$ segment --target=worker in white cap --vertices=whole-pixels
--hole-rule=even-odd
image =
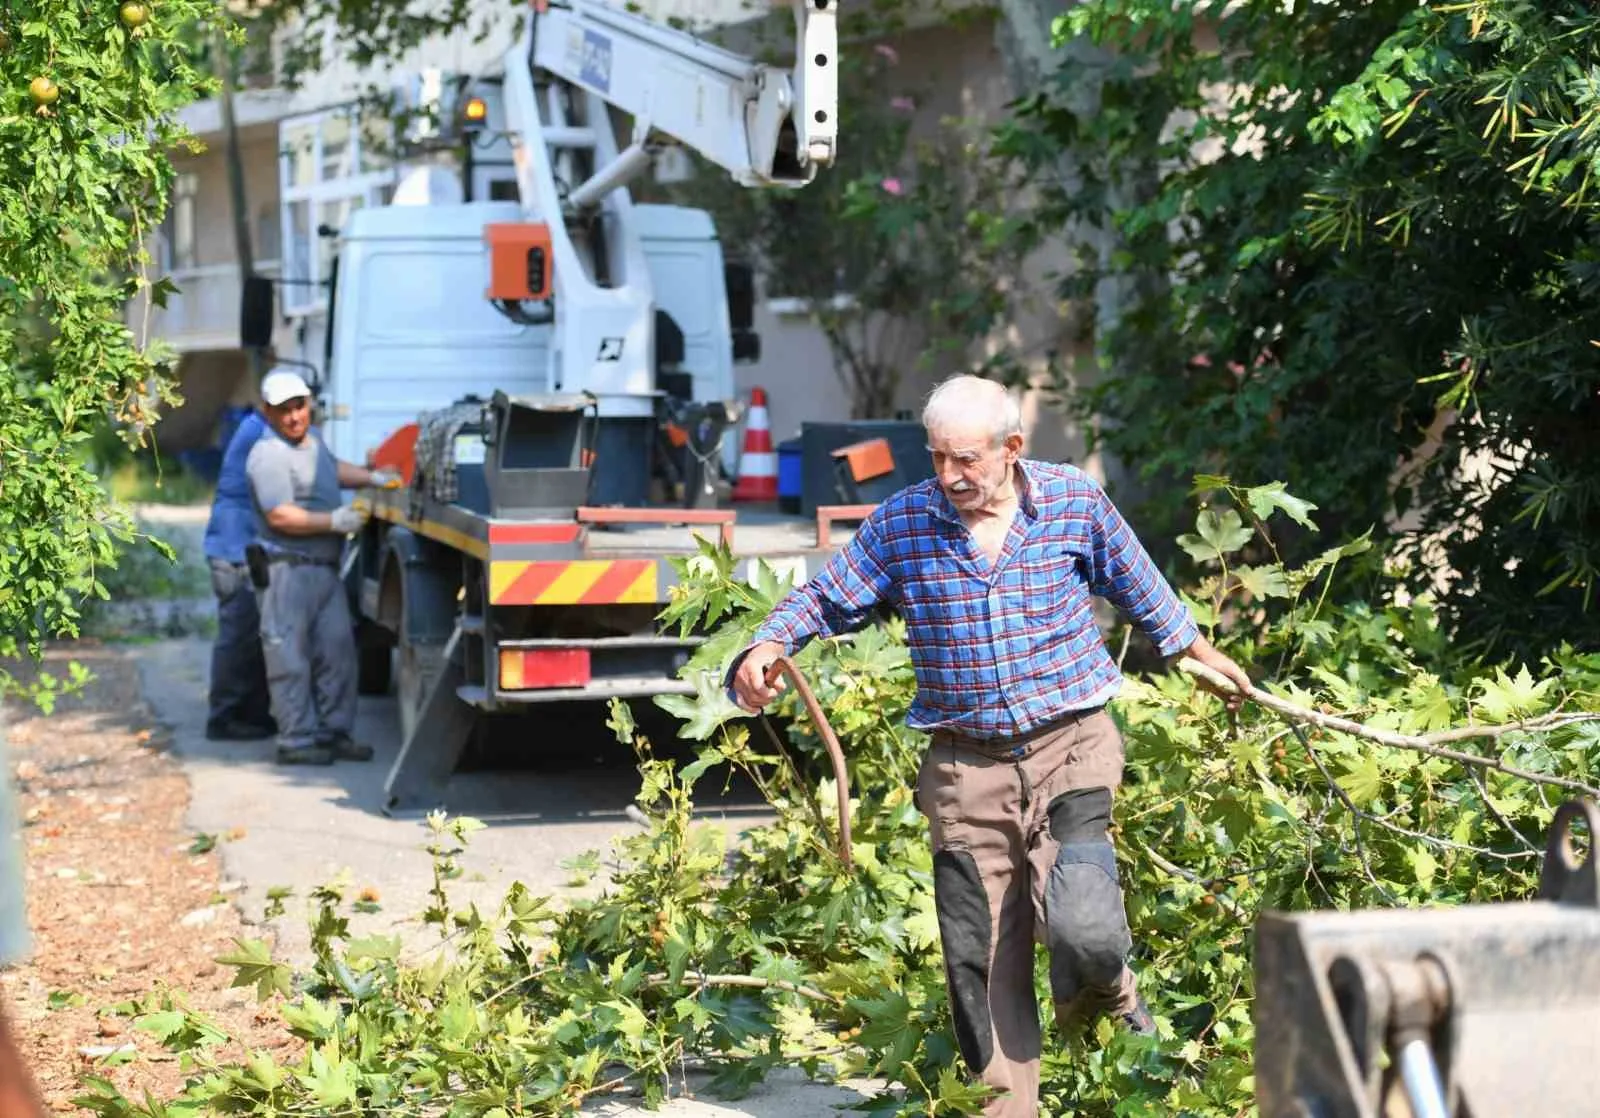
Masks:
[[[341,489],[394,486],[400,479],[390,471],[367,469],[335,458],[311,424],[312,391],[298,373],[282,366],[269,372],[260,385],[263,411],[271,430],[260,438],[247,458],[246,470],[262,524],[253,578],[262,586],[261,634],[273,715],[278,727],[278,762],[286,764],[331,764],[335,759],[369,760],[372,747],[353,741],[357,688],[357,651],[349,608],[339,572],[345,537],[363,528],[367,514],[342,502]]]

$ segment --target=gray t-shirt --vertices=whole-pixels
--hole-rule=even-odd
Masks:
[[[343,537],[337,534],[289,535],[274,531],[265,519],[266,512],[283,504],[294,504],[311,512],[332,512],[342,504],[336,460],[315,431],[308,432],[298,444],[292,444],[270,429],[258,440],[247,458],[246,471],[256,504],[262,515],[260,530],[261,540],[269,552],[287,553],[313,559],[337,562],[343,551]]]

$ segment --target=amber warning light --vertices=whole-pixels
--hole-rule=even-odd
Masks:
[[[482,97],[474,96],[466,101],[463,110],[463,119],[468,126],[476,128],[483,125],[487,118],[487,103]]]

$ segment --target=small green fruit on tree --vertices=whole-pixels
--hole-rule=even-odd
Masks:
[[[169,372],[174,356],[149,329],[147,317],[129,314],[130,302],[147,297],[159,305],[174,288],[153,266],[146,248],[164,217],[175,148],[190,141],[176,111],[214,83],[195,68],[190,43],[197,26],[220,12],[215,0],[162,0],[162,20],[150,19],[151,5],[131,0],[147,20],[124,50],[107,51],[107,35],[124,35],[122,0],[88,6],[48,0],[8,0],[0,16],[10,40],[0,52],[0,85],[32,111],[0,116],[0,244],[0,479],[0,662],[39,651],[47,638],[75,635],[84,600],[108,595],[103,576],[132,535],[132,519],[114,504],[90,464],[89,439],[112,416],[131,442],[155,423],[160,405],[173,399]],[[0,694],[19,684],[0,666]]]
[[[130,29],[136,29],[143,26],[149,19],[149,10],[147,6],[134,0],[129,0],[121,5],[119,14],[123,24]]]

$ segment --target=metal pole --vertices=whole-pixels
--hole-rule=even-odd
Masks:
[[[1413,1118],[1450,1118],[1442,1084],[1430,1047],[1424,1039],[1418,1037],[1406,1041],[1401,1047],[1399,1058],[1401,1076],[1410,1104]]]

